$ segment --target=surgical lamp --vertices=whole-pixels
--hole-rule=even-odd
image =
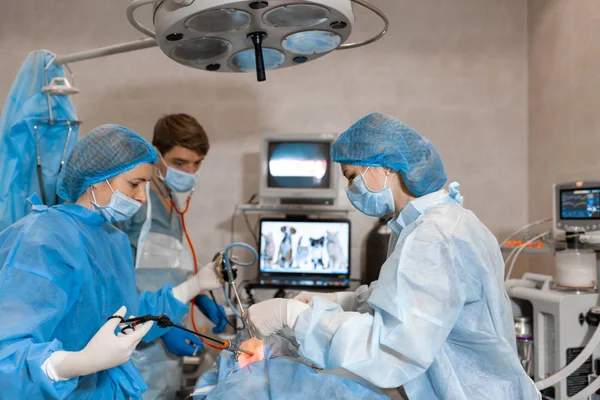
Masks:
[[[247,0],[133,0],[127,8],[127,18],[134,27],[149,38],[55,58],[54,64],[62,64],[157,46],[171,59],[186,66],[207,71],[230,72],[245,72],[256,71],[258,81],[264,81],[266,77],[265,71],[298,65],[317,59],[335,50],[350,49],[373,43],[385,35],[390,23],[383,12],[365,0],[267,0],[263,1]],[[346,43],[355,22],[352,3],[363,6],[380,17],[384,23],[383,29],[370,39],[355,43]],[[135,10],[146,5],[153,5],[153,30],[141,24],[135,17]]]

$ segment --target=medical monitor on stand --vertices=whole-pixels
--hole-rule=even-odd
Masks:
[[[574,181],[555,184],[553,188],[553,240],[541,248],[522,249],[526,251],[554,254],[554,261],[546,267],[554,275],[546,275],[526,272],[521,279],[512,279],[505,282],[506,291],[510,299],[515,320],[517,348],[523,367],[536,383],[544,398],[559,400],[577,399],[594,400],[600,383],[600,332],[598,328],[600,317],[597,288],[598,276],[598,251],[594,246],[600,245],[600,181]],[[578,393],[590,393],[580,397]]]
[[[584,233],[591,235],[600,234],[600,181],[578,181],[554,184],[553,199],[553,224],[554,236],[556,240],[565,241],[565,232]]]
[[[337,177],[339,173],[332,161],[330,153],[331,145],[338,135],[331,133],[323,134],[267,134],[262,136],[261,143],[261,155],[259,196],[261,205],[319,205],[334,206],[337,195]]]

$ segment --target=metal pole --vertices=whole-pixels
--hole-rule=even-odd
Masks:
[[[154,47],[158,45],[155,39],[151,38],[145,38],[134,41],[118,44],[95,49],[92,49],[56,57],[53,62],[55,65],[59,65],[81,61],[102,57],[110,55],[123,53]]]

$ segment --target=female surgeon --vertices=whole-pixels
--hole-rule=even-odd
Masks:
[[[346,190],[349,200],[359,211],[371,216],[397,215],[389,224],[394,233],[388,258],[382,267],[378,281],[352,292],[325,294],[303,292],[294,299],[271,299],[249,308],[249,324],[259,336],[268,336],[287,326],[294,331],[303,356],[320,367],[327,369],[342,368],[380,388],[394,388],[403,384],[409,399],[498,400],[529,400],[542,398],[521,366],[516,352],[514,328],[510,304],[503,287],[503,262],[496,239],[471,211],[463,208],[458,183],[449,184],[449,192],[442,189],[447,179],[439,153],[429,141],[394,117],[384,114],[371,114],[358,121],[338,138],[332,148],[332,159],[340,164],[349,184]]]
[[[59,177],[58,194],[67,203],[49,208],[35,204],[30,214],[0,233],[0,386],[1,398],[104,399],[138,399],[147,386],[129,359],[140,340],[152,340],[167,332],[149,323],[140,326],[134,331],[114,332],[121,320],[108,318],[114,315],[125,317],[127,309],[131,315],[166,314],[173,320],[179,320],[187,311],[187,303],[203,289],[216,289],[221,285],[214,268],[206,267],[189,280],[174,288],[166,285],[154,293],[146,292],[138,295],[128,237],[111,224],[130,218],[146,200],[145,186],[150,178],[157,155],[153,147],[132,131],[117,125],[102,125],[83,136],[73,149]]]

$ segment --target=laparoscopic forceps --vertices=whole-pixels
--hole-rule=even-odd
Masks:
[[[140,324],[151,321],[155,321],[158,327],[163,328],[173,327],[198,336],[203,339],[217,344],[223,347],[224,350],[229,350],[236,354],[241,352],[250,356],[254,356],[254,353],[243,349],[231,342],[214,338],[188,329],[179,325],[173,323],[168,316],[163,314],[159,316],[147,315],[126,319],[118,315],[114,315],[108,318],[109,320],[115,318],[121,320],[121,323],[127,323],[128,325],[120,330],[124,331],[127,329],[131,329]]]

